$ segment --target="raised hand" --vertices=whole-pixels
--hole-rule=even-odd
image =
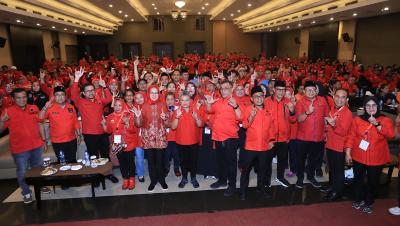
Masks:
[[[134,107],[130,110],[133,114],[134,112],[134,114],[138,119],[141,115],[141,111],[139,107],[138,108]]]
[[[40,80],[44,80],[45,76],[46,75],[44,70],[40,70],[40,75],[39,73]]]
[[[7,110],[1,115],[0,120],[3,122],[5,122],[9,120],[9,116],[8,115]]]
[[[83,75],[85,71],[84,72],[84,68],[80,67],[80,70],[79,71],[75,71],[75,82],[78,82],[79,80]]]
[[[255,117],[256,113],[257,115],[257,110],[253,105],[253,107],[250,112],[250,117]]]
[[[196,111],[192,111],[192,116],[196,122],[197,120],[198,122],[199,118],[198,115]]]
[[[238,105],[236,101],[232,96],[229,100],[229,102],[228,102],[231,107],[236,108],[238,107]]]
[[[167,115],[162,111],[160,115],[160,118],[165,121],[167,120]]]
[[[334,118],[329,117],[325,117],[326,122],[330,124],[331,126],[335,126],[336,124],[336,119]]]
[[[205,95],[207,105],[208,104],[213,104],[220,99],[217,98],[217,99],[212,98],[214,97],[210,95]]]
[[[309,106],[308,110],[307,111],[308,113],[306,114],[312,114],[313,113],[315,109],[313,105],[314,101],[313,103],[313,100]]]
[[[177,107],[176,113],[176,117],[177,119],[181,118],[183,113],[180,107],[178,109]]]

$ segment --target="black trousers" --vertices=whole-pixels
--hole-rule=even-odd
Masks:
[[[299,150],[298,145],[298,140],[290,140],[288,144],[289,161],[290,171],[294,173],[296,173],[296,172],[298,168],[298,154]]]
[[[238,139],[239,153],[238,166],[239,168],[243,168],[244,166],[243,159],[242,161],[242,156],[245,151],[244,147],[246,138],[246,129],[245,129],[242,127],[240,127],[239,130],[239,141]]]
[[[165,161],[164,165],[165,167],[165,171],[168,173],[170,170],[170,162],[172,158],[174,162],[174,171],[179,171],[180,162],[179,158],[179,154],[176,142],[174,141],[168,141],[168,144],[166,150],[164,154]]]
[[[263,189],[265,185],[266,177],[265,175],[267,171],[267,159],[271,159],[269,160],[272,161],[271,157],[267,158],[269,157],[266,156],[271,155],[270,151],[257,151],[245,150],[242,154],[241,159],[242,157],[242,171],[240,179],[240,190],[245,191],[249,184],[249,175],[251,171],[251,169],[254,163],[256,164],[258,168],[257,179],[257,187]]]
[[[399,168],[398,175],[398,207],[400,207],[400,170]]]
[[[191,179],[195,179],[196,177],[197,172],[198,148],[198,144],[188,145],[177,145],[179,152],[179,156],[182,173],[182,177],[185,179],[189,178],[188,177],[188,173],[190,172]]]
[[[61,150],[64,152],[65,159],[66,163],[76,163],[77,144],[77,140],[75,139],[73,140],[68,142],[58,143],[52,143],[53,149],[58,160],[59,163],[59,154]]]
[[[277,156],[277,178],[284,178],[284,174],[286,167],[287,169],[288,161],[288,143],[284,142],[276,142],[274,145],[273,149],[272,149],[274,157]]]
[[[135,176],[135,169],[136,171],[135,162],[135,149],[127,151],[121,151],[117,154],[118,162],[119,160],[121,174],[123,179],[128,179]]]
[[[375,166],[369,166],[358,162],[353,160],[354,182],[355,202],[365,201],[366,205],[371,205],[375,202],[375,197],[378,191],[381,172],[382,172],[383,165]],[[365,177],[367,177],[367,182],[365,185]]]
[[[228,181],[228,185],[231,187],[236,187],[237,167],[237,159],[238,139],[236,138],[230,138],[224,141],[216,141],[217,168],[217,176],[219,181],[224,182]]]
[[[98,159],[100,157],[105,158],[109,158],[109,149],[110,151],[109,144],[109,138],[108,134],[104,133],[105,134],[92,135],[94,134],[83,134],[85,143],[86,145],[89,156],[95,155]]]
[[[147,159],[148,163],[148,169],[151,182],[151,184],[157,184],[158,181],[161,185],[165,183],[164,169],[164,153],[165,149],[145,149],[145,155]]]
[[[329,173],[330,183],[329,185],[332,190],[333,193],[342,194],[344,187],[344,178],[345,180],[344,173],[345,153],[343,152],[338,152],[330,149],[326,149],[327,161],[328,161]]]
[[[299,140],[298,167],[296,174],[299,181],[303,181],[304,179],[305,165],[307,159],[307,179],[311,179],[314,178],[315,174],[316,167],[319,165],[320,157],[323,154],[324,142],[319,142],[305,141]]]

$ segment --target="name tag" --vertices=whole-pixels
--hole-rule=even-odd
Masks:
[[[205,134],[211,134],[211,130],[207,127],[205,127],[205,131],[204,129]]]
[[[122,142],[122,136],[120,135],[114,135],[114,143],[117,144],[121,144]]]
[[[239,126],[241,129],[243,127],[242,123],[240,123]]]
[[[367,150],[369,146],[369,142],[363,139],[363,141],[362,139],[359,145],[359,148],[363,150],[363,151],[367,151]]]
[[[170,128],[166,128],[166,132],[169,133],[170,132]]]

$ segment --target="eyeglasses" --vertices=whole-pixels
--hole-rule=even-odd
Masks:
[[[368,104],[367,103],[366,108],[377,108],[377,104]]]

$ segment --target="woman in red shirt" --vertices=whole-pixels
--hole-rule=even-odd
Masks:
[[[140,123],[135,118],[129,111],[125,110],[123,106],[124,104],[123,100],[117,99],[114,103],[114,112],[108,115],[107,119],[103,119],[102,124],[104,131],[111,134],[111,140],[114,145],[120,145],[124,148],[117,153],[118,161],[119,161],[121,174],[123,178],[123,182],[122,189],[127,189],[132,190],[135,186],[135,162],[134,158],[135,154],[134,150],[138,146],[138,142],[137,131],[136,126]]]
[[[383,115],[381,115],[378,109],[378,101],[376,97],[367,96],[364,101],[364,114],[354,119],[350,128],[348,138],[345,144],[346,156],[346,162],[349,164],[353,163],[353,167],[355,182],[355,199],[352,205],[354,209],[361,209],[366,213],[372,213],[372,206],[374,202],[374,197],[379,184],[379,178],[384,164],[391,161],[387,138],[394,138],[394,127],[391,119]],[[365,174],[367,177],[367,181],[366,192],[365,189],[365,182],[364,184]]]
[[[202,124],[202,119],[201,115],[199,111],[196,107],[196,105],[192,104],[192,100],[188,93],[185,92],[180,95],[180,108],[176,110],[172,116],[171,129],[176,130],[176,142],[178,147],[181,166],[182,172],[182,179],[178,186],[179,188],[183,188],[188,182],[188,172],[190,172],[191,178],[191,182],[194,188],[198,188],[199,184],[196,178],[197,171],[197,167],[198,145],[200,141],[201,128]]]

